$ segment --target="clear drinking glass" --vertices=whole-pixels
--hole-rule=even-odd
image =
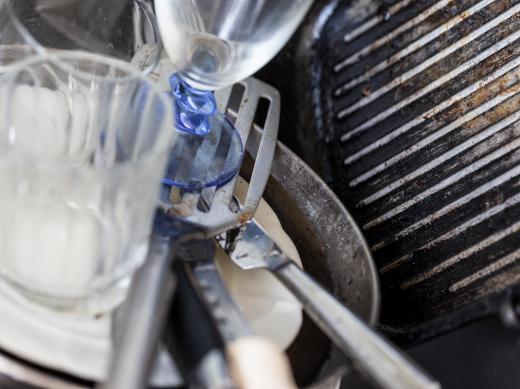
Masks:
[[[155,0],[155,8],[162,39],[167,53],[179,72],[170,79],[172,93],[175,97],[177,128],[195,136],[182,147],[172,151],[169,168],[164,183],[190,189],[199,189],[203,187],[223,184],[237,173],[241,163],[243,149],[238,135],[232,124],[217,110],[212,91],[231,85],[251,75],[273,58],[291,36],[312,4],[312,0]],[[188,176],[178,174],[178,166],[187,164],[185,159],[191,159],[192,173]]]
[[[0,0],[0,74],[4,71],[5,67],[22,60],[34,54],[35,50],[27,43],[23,35],[22,35],[10,16],[8,0]]]
[[[143,0],[65,0],[0,0],[4,3],[0,21],[5,21],[0,26],[0,44],[16,44],[28,46],[37,53],[43,54],[50,49],[67,50],[79,50],[112,57],[130,62],[144,74],[150,73],[160,60],[161,50],[160,38],[153,13],[148,3]]]
[[[23,60],[29,57],[34,54],[32,50],[27,46],[15,45],[0,45],[0,74],[4,72],[7,68],[9,66],[15,63]]]
[[[123,300],[130,277],[144,261],[159,187],[171,141],[172,103],[145,78],[124,62],[92,54],[60,52],[54,55],[33,57],[14,65],[0,77],[0,221],[0,279],[29,298],[60,309],[108,310]]]

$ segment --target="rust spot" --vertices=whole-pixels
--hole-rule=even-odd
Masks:
[[[507,82],[502,85],[501,91],[500,89],[501,94],[510,93],[516,93],[520,91],[520,82],[517,82],[517,83],[513,85],[508,88]],[[504,81],[506,81],[505,79]]]
[[[365,86],[362,90],[362,94],[365,96],[370,96],[372,92],[370,87],[369,86]]]
[[[508,93],[515,93],[520,91],[520,69],[516,71],[505,75],[499,79],[489,84],[482,87],[466,98],[452,105],[448,110],[444,111],[435,110],[432,112],[424,116],[425,119],[431,119],[435,117],[437,122],[446,123],[454,120],[458,117],[463,115],[469,111],[483,104],[490,99],[495,97],[499,94]],[[494,108],[493,111],[500,112],[505,105],[501,104],[500,106]],[[516,84],[510,85],[516,82]]]
[[[463,12],[460,15],[460,20],[462,21],[466,19],[470,16],[469,12],[467,10]]]
[[[515,96],[515,97],[500,104],[490,110],[468,122],[464,124],[461,128],[461,130],[469,135],[479,131],[493,124],[514,113],[517,109],[520,103],[520,96]],[[514,136],[512,133],[509,137]]]
[[[172,187],[168,197],[170,202],[173,204],[178,204],[181,202],[182,198],[180,188],[173,186]]]
[[[489,5],[489,11],[493,13],[493,14],[498,13],[500,13],[504,11],[508,8],[512,6],[510,3],[510,1],[496,1]]]
[[[250,212],[242,212],[244,213],[240,213],[237,217],[237,219],[240,224],[244,224],[250,220],[253,216],[254,215]]]

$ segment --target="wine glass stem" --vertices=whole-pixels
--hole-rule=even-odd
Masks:
[[[175,99],[174,106],[175,104],[176,127],[180,130],[197,135],[203,136],[208,134],[211,130],[211,124],[210,117],[214,115],[217,111],[217,106],[213,91],[203,91],[192,87],[178,76],[175,72],[170,78],[171,93]]]

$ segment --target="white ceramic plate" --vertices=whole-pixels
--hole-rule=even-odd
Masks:
[[[111,345],[111,316],[102,316],[97,318],[83,315],[54,312],[26,300],[4,284],[0,282],[0,348],[28,361],[87,380],[102,381],[106,376],[106,372],[110,361]],[[153,372],[151,381],[155,386],[162,387],[178,385],[182,382],[175,366],[166,352],[162,350]]]

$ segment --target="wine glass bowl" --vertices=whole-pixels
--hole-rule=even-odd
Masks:
[[[212,91],[232,85],[248,77],[268,62],[282,47],[293,33],[311,5],[313,0],[155,0],[155,8],[162,39],[167,53],[177,72],[170,80],[176,111],[176,129],[186,134],[171,152],[170,164],[162,183],[191,190],[224,184],[238,173],[243,155],[243,145],[239,134],[223,113],[215,112],[216,103]]]
[[[205,0],[155,0],[156,13],[165,48],[170,58],[184,79],[195,89],[213,90],[231,85],[251,75],[273,58],[293,33],[312,3],[312,0],[223,0],[219,1]]]
[[[161,53],[161,42],[153,13],[148,4],[141,0],[116,0],[107,2],[103,0],[69,0],[65,1],[47,0],[4,0],[6,11],[3,17],[9,19],[9,25],[0,36],[0,44],[13,43],[30,46],[37,54],[43,54],[51,49],[89,52],[130,62],[144,74],[151,72],[159,62]]]

